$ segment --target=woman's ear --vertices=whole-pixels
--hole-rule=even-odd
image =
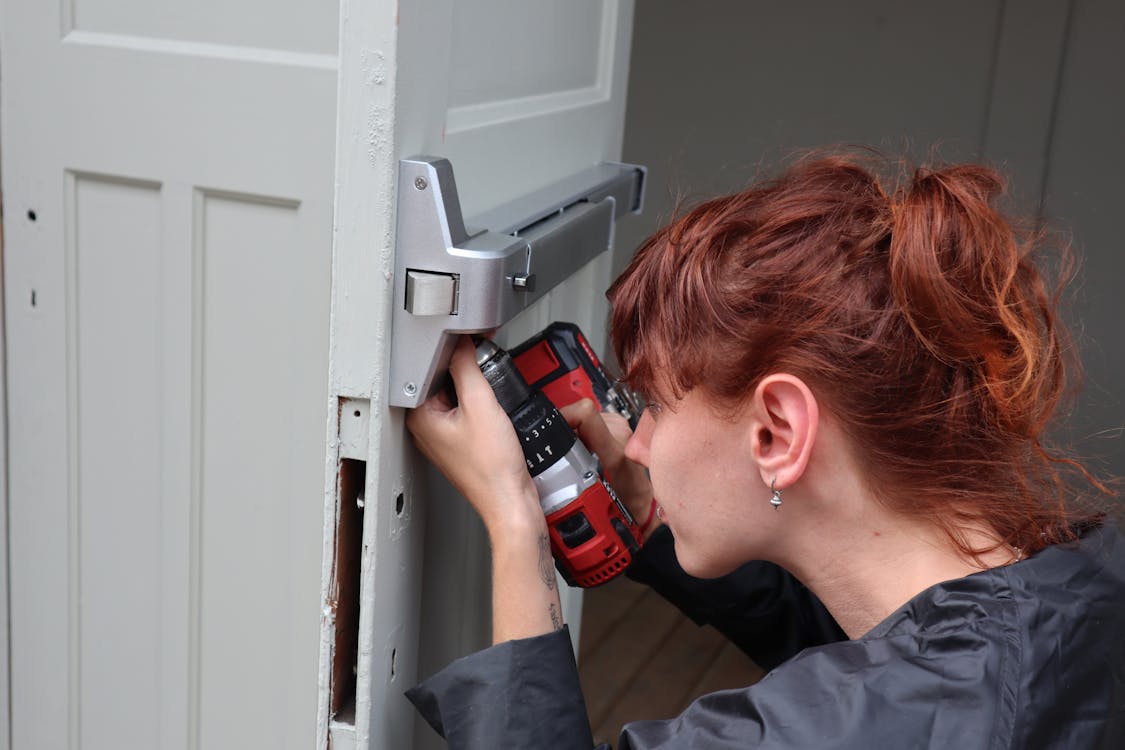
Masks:
[[[751,408],[752,417],[751,453],[759,465],[763,482],[769,487],[773,482],[778,489],[789,487],[799,479],[806,469],[816,436],[819,419],[818,405],[811,391],[805,383],[795,376],[781,373],[767,376],[756,387]]]

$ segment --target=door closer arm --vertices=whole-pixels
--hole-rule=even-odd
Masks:
[[[484,333],[504,324],[612,245],[614,222],[625,213],[639,213],[643,206],[645,168],[637,165],[602,163],[464,221],[451,164],[444,158],[421,156],[399,162],[396,250],[389,391],[389,405],[414,408],[436,391],[459,334]]]

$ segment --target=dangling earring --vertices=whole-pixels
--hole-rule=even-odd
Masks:
[[[773,507],[775,511],[779,508],[782,503],[782,497],[781,499],[782,490],[775,488],[776,476],[771,481],[771,486],[770,488],[772,495],[769,502]]]

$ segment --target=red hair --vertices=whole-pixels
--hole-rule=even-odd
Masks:
[[[676,397],[699,386],[721,403],[743,403],[763,376],[780,370],[802,377],[850,437],[873,492],[892,509],[928,519],[945,530],[963,552],[976,555],[961,532],[970,524],[988,523],[1001,540],[1029,553],[1074,536],[1069,525],[1078,519],[1065,502],[1079,476],[1108,493],[1079,463],[1047,448],[1042,434],[1078,366],[1055,310],[1063,281],[1051,288],[1031,255],[1047,247],[1045,233],[1026,231],[994,205],[1006,186],[997,172],[977,164],[918,169],[890,195],[874,171],[853,153],[801,160],[779,177],[736,194],[703,203],[650,238],[607,294],[613,306],[611,335],[627,381],[643,393],[669,388]],[[1069,246],[1060,245],[1056,270],[1064,281],[1071,267]]]

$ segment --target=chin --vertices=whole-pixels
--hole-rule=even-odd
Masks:
[[[732,572],[741,566],[741,562],[705,555],[695,555],[691,549],[685,549],[678,539],[674,539],[674,548],[677,560],[684,571],[693,577],[707,579],[718,578]]]

